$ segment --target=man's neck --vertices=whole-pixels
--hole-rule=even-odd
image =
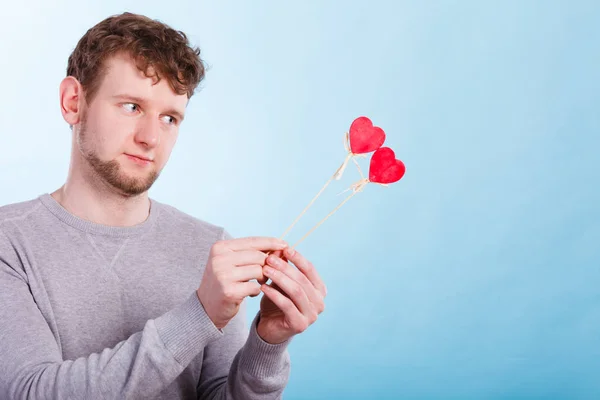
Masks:
[[[150,202],[147,193],[132,197],[124,196],[114,192],[95,190],[84,183],[68,182],[50,195],[68,211],[72,214],[80,218],[103,225],[124,227],[137,225],[145,221],[148,217],[150,209]]]

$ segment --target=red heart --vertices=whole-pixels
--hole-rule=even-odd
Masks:
[[[371,182],[385,184],[392,183],[400,180],[405,175],[405,166],[403,162],[395,158],[395,153],[390,147],[380,147],[373,155],[371,159],[369,171],[369,179]]]
[[[350,149],[352,153],[357,154],[369,153],[378,149],[383,145],[386,136],[384,130],[378,127],[374,127],[372,121],[368,118],[363,116],[355,119],[351,125],[349,132]]]

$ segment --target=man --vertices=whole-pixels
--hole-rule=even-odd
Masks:
[[[189,46],[186,36],[155,20],[126,12],[100,22],[82,37],[68,60],[67,76],[60,84],[60,106],[63,117],[72,129],[71,162],[65,184],[54,192],[0,209],[0,398],[111,399],[281,399],[291,369],[287,347],[294,336],[312,325],[324,308],[325,286],[310,262],[276,238],[260,237],[234,239],[223,229],[187,215],[174,208],[150,199],[147,192],[170,157],[190,97],[205,74],[198,50]],[[263,294],[259,312],[248,326],[244,317],[245,297]]]

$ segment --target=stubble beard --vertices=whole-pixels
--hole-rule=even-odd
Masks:
[[[161,174],[155,169],[148,173],[145,178],[138,178],[130,176],[123,172],[121,167],[117,160],[104,161],[99,158],[90,144],[87,127],[85,118],[81,122],[78,141],[80,151],[84,158],[92,168],[98,178],[124,195],[129,196],[137,196],[149,190]]]

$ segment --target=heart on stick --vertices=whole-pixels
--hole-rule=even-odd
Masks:
[[[388,147],[382,147],[376,150],[371,159],[369,170],[369,181],[374,183],[387,184],[399,181],[405,175],[405,164],[400,160],[396,159],[394,151]]]
[[[372,152],[380,148],[384,143],[386,136],[384,130],[379,127],[374,126],[371,120],[367,117],[362,116],[355,119],[352,123],[349,130],[350,151],[355,154],[363,154]]]
[[[360,180],[352,185],[343,192],[351,190],[352,194],[348,196],[332,211],[308,231],[292,248],[293,249],[334,213],[354,196],[365,188],[370,183],[385,185],[399,181],[405,174],[405,164],[400,160],[396,159],[394,151],[388,147],[383,147],[386,137],[385,132],[379,127],[373,126],[372,120],[362,115],[354,120],[344,138],[344,144],[347,154],[343,163],[291,225],[286,230],[280,238],[283,239],[291,229],[331,182],[340,179],[345,168],[350,160],[354,161],[361,176]],[[364,157],[369,152],[374,152],[371,158],[368,178],[365,178],[355,157]]]

